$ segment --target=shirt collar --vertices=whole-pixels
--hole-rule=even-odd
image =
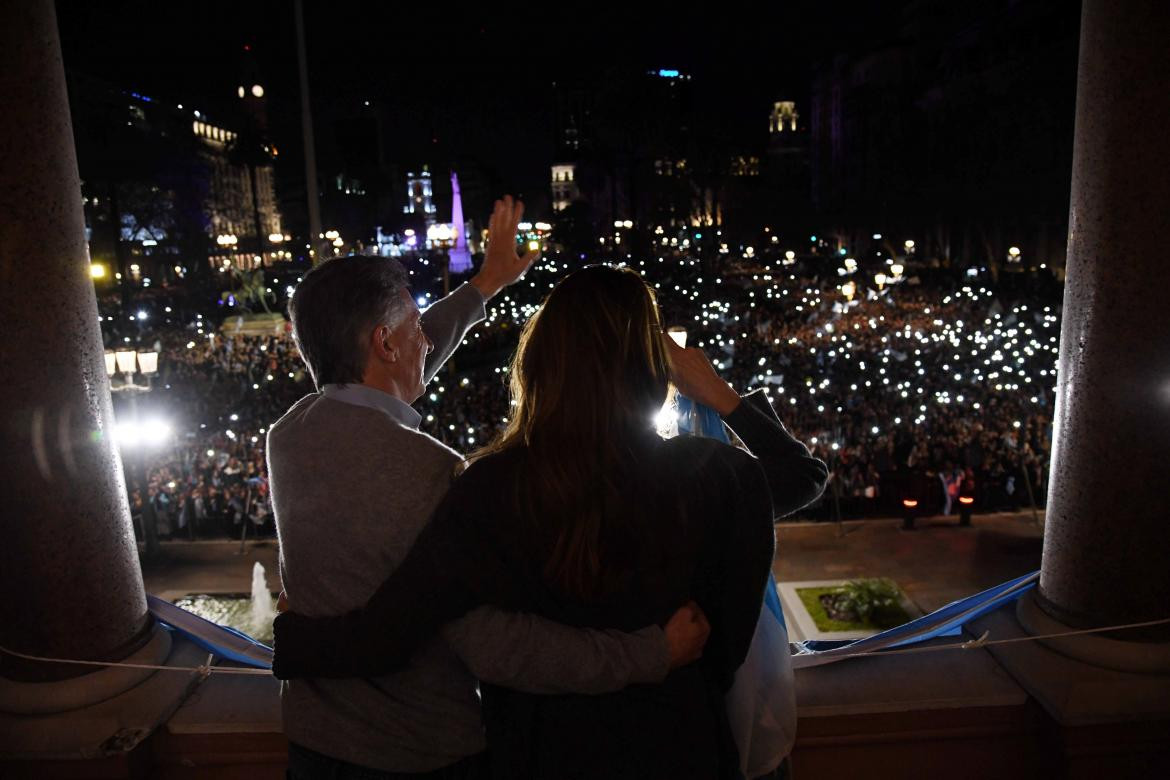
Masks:
[[[337,401],[379,410],[385,413],[393,420],[409,428],[418,429],[421,422],[421,415],[410,406],[397,397],[375,388],[360,384],[325,384],[321,393],[326,397]]]

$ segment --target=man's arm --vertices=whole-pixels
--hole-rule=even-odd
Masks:
[[[424,370],[424,385],[431,380],[462,341],[467,331],[486,317],[485,304],[503,288],[517,281],[538,257],[540,252],[533,251],[521,256],[517,253],[515,241],[517,226],[524,213],[523,203],[506,196],[502,201],[497,201],[489,224],[489,241],[481,269],[472,279],[427,309],[421,319],[424,331],[435,347],[426,359]]]
[[[421,325],[428,338],[433,342],[434,348],[426,358],[423,375],[424,384],[428,384],[462,341],[467,331],[486,317],[485,298],[473,284],[465,283],[441,300],[429,307],[421,316]]]
[[[675,627],[679,612],[665,630],[654,624],[634,633],[573,628],[529,614],[508,612],[492,607],[481,607],[444,627],[442,635],[477,679],[532,694],[555,694],[564,693],[597,694],[619,690],[631,684],[660,684],[670,670],[698,658],[710,629],[703,616],[702,622],[687,620],[683,628]],[[280,591],[276,612],[285,613],[290,607],[285,591]]]
[[[630,684],[660,684],[670,670],[698,659],[711,628],[697,605],[689,604],[678,610],[663,629],[654,624],[633,633],[569,627],[535,615],[509,612],[484,606],[445,626],[443,636],[476,677],[486,682],[532,694],[600,694],[620,690]]]
[[[291,611],[275,617],[273,673],[282,680],[303,677],[373,677],[392,672],[404,665],[420,642],[483,604],[509,604],[512,573],[509,565],[476,518],[475,508],[481,486],[475,485],[471,469],[456,481],[404,560],[362,608],[340,616],[312,618]],[[648,675],[661,674],[661,651],[649,649],[646,636],[616,640],[602,632],[580,631],[526,615],[494,620],[480,630],[464,625],[462,645],[474,647],[463,658],[482,679],[528,690],[592,691],[600,689],[617,690]],[[710,628],[699,609],[688,604],[673,615],[664,630],[670,669],[698,659]],[[582,681],[558,685],[557,677],[575,677]],[[624,654],[626,662],[611,660]]]
[[[481,607],[444,627],[443,636],[476,677],[486,682],[534,694],[578,693],[597,694],[619,690],[630,684],[662,682],[669,669],[669,654],[664,631],[654,624],[630,635],[621,632],[571,628],[530,614],[509,612],[490,607]]]
[[[308,677],[336,678],[380,676],[397,670],[407,663],[416,647],[447,624],[483,604],[503,604],[511,574],[506,563],[484,536],[473,509],[478,499],[469,485],[470,469],[449,491],[403,561],[369,599],[365,607],[338,616],[311,618],[292,610],[277,615],[273,623],[274,641],[273,674],[281,679]]]

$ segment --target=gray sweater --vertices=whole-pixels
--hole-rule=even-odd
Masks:
[[[485,749],[476,679],[533,693],[604,693],[638,682],[661,682],[668,669],[662,630],[653,626],[633,634],[570,628],[533,616],[482,608],[448,625],[442,635],[419,648],[404,671],[375,679],[310,679],[286,681],[282,688],[284,727],[289,740],[336,758],[384,771],[427,772]],[[339,615],[361,606],[405,557],[447,489],[461,455],[383,410],[346,403],[316,392],[300,400],[269,430],[267,449],[272,499],[280,542],[282,584],[294,609],[309,616]],[[484,317],[484,300],[473,286],[464,285],[423,314],[423,327],[436,346],[427,362],[425,378],[430,380],[470,327]]]

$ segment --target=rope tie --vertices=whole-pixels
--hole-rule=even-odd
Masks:
[[[41,662],[106,667],[194,673],[205,679],[213,673],[261,676],[271,676],[271,671],[267,669],[230,667],[213,665],[214,654],[209,654],[207,661],[203,664],[195,667],[119,662],[102,662],[86,660],[66,659],[38,656],[19,652],[0,646],[0,652],[22,659]]]
[[[986,631],[978,638],[962,642],[922,647],[900,648],[850,653],[834,656],[832,660],[866,656],[884,656],[952,650],[968,650],[1000,645],[1086,635],[1162,625],[1170,623],[1170,617],[1157,620],[1037,635],[1000,639],[990,639],[990,631]],[[228,674],[252,676],[271,676],[270,669],[231,667],[211,664],[215,655],[210,653],[206,663],[194,667],[116,662],[105,662],[45,657],[22,653],[0,646],[0,651],[21,659],[42,662],[117,668],[124,668],[193,673],[204,679],[213,674]],[[803,653],[793,657],[818,655],[816,653]]]
[[[834,661],[848,658],[866,656],[883,656],[951,650],[963,650],[976,649],[996,645],[1000,645],[1109,632],[1135,628],[1156,626],[1170,623],[1170,617],[1150,621],[1061,632],[1039,635],[1033,635],[995,640],[989,639],[990,631],[986,631],[978,638],[963,642],[921,647],[900,648],[840,654],[832,657]],[[797,654],[794,658],[816,656],[818,652]]]

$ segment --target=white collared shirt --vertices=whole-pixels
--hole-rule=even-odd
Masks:
[[[383,411],[393,420],[407,427],[417,430],[421,422],[421,415],[408,404],[391,394],[363,384],[352,383],[348,384],[325,384],[321,392],[324,396],[333,400]]]

